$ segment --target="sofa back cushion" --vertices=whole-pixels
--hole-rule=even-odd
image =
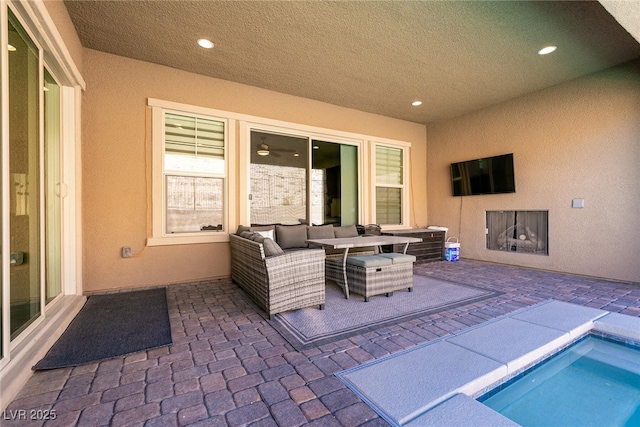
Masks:
[[[334,230],[335,227],[329,224],[330,225],[314,226],[307,226],[307,239],[322,239],[333,238],[335,237]]]
[[[348,226],[334,227],[334,233],[336,238],[358,237],[358,233],[357,229],[355,225],[352,225]]]
[[[276,234],[277,242],[282,249],[297,248],[303,248],[307,247],[307,225],[276,225]]]

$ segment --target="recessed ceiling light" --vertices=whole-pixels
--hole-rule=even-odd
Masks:
[[[546,46],[538,51],[539,56],[540,55],[545,55],[554,52],[557,48],[557,46]]]
[[[16,49],[13,45],[9,44],[8,45],[8,51],[12,52],[16,51]]]
[[[413,103],[412,101],[412,106],[418,106],[422,105],[422,101],[414,101]]]
[[[199,46],[206,49],[210,49],[214,47],[214,43],[211,41],[207,39],[199,39],[197,42]]]

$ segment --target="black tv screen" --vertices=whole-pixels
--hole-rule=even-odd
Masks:
[[[513,160],[513,153],[503,155],[454,163],[451,164],[451,176],[452,180],[453,196],[460,196],[490,194],[507,193],[511,193],[515,192],[515,184]]]

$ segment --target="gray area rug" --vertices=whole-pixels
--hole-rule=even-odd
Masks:
[[[319,310],[316,306],[275,315],[271,323],[287,340],[298,351],[376,329],[496,296],[500,293],[476,287],[439,280],[414,274],[414,292],[397,291],[390,297],[382,295],[372,297],[365,303],[362,296],[353,293],[347,301],[339,285],[327,281],[325,310]]]

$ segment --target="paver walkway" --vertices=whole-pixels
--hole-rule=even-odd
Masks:
[[[0,425],[5,426],[245,426],[381,426],[387,424],[332,374],[337,372],[551,298],[640,317],[640,284],[624,283],[466,260],[455,263],[439,262],[415,266],[415,273],[504,292],[500,296],[377,330],[301,352],[295,351],[269,324],[255,307],[229,279],[168,286],[168,299],[174,343],[170,346],[91,364],[35,373],[17,397],[4,412]],[[39,410],[52,411],[56,418],[48,421],[9,420],[10,416],[24,410],[28,417]]]

